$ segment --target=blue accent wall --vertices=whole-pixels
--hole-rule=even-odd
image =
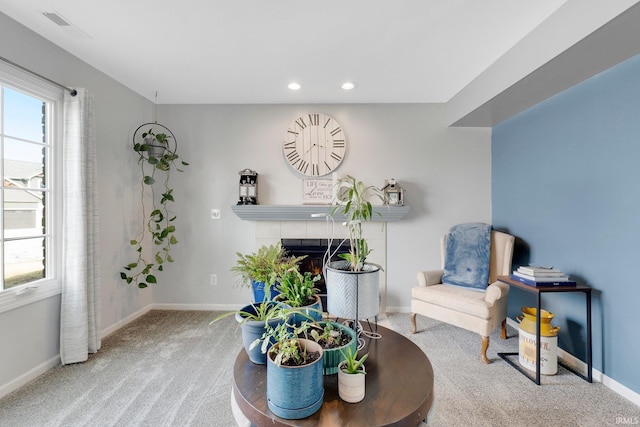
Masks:
[[[494,127],[492,135],[492,220],[494,228],[507,231],[517,237],[514,266],[526,264],[553,265],[593,288],[593,359],[595,368],[635,392],[640,392],[640,57],[636,56]],[[554,324],[561,327],[558,346],[584,361],[586,332],[583,293],[552,295],[543,297],[543,307],[555,314]],[[535,306],[535,298],[515,288],[509,296],[509,317],[516,318],[522,306]]]

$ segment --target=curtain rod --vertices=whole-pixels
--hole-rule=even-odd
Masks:
[[[0,56],[0,60],[11,65],[40,78],[49,82],[63,89],[68,91],[72,96],[76,96],[77,92],[76,90],[63,85],[37,73],[22,66],[4,57]]]

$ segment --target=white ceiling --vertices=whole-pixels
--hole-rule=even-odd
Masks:
[[[321,1],[279,0],[0,0],[0,10],[4,13],[138,93],[153,101],[157,92],[157,103],[367,103],[447,102],[568,2],[587,6],[592,0],[328,0]],[[59,27],[44,16],[42,12],[54,12],[72,23],[73,27]],[[348,93],[340,89],[340,83],[353,80],[357,87]],[[303,88],[296,92],[286,89],[290,81],[298,81]],[[566,32],[574,27],[567,21]]]

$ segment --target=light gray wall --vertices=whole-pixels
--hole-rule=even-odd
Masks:
[[[129,145],[129,135],[141,121],[151,119],[152,108],[151,103],[12,20],[0,12],[0,55],[62,84],[88,88],[94,92],[99,164],[99,201],[100,209],[101,271],[102,329],[112,327],[152,302],[150,292],[141,292],[126,285],[119,279],[118,272],[121,265],[126,262],[123,251],[139,207],[139,198],[134,183],[137,179],[136,172],[136,162]],[[59,308],[60,300],[58,296],[0,314],[0,388],[59,355]]]
[[[447,129],[444,105],[379,105],[353,104],[347,105],[168,105],[159,107],[158,120],[171,128],[178,140],[181,157],[191,164],[184,173],[175,176],[176,223],[179,242],[174,253],[176,263],[163,274],[154,290],[154,301],[161,304],[218,305],[246,303],[250,295],[234,286],[235,280],[229,271],[236,259],[235,252],[253,251],[255,223],[240,220],[230,209],[238,200],[238,172],[247,167],[259,172],[259,203],[264,204],[301,204],[302,177],[291,170],[284,161],[281,146],[284,133],[291,122],[303,113],[323,112],[335,118],[345,130],[349,145],[345,160],[337,171],[339,175],[351,174],[369,184],[382,186],[385,178],[396,178],[406,190],[406,203],[412,207],[405,221],[388,224],[387,276],[389,308],[408,310],[410,303],[410,288],[415,285],[417,270],[439,267],[439,238],[452,224],[471,221],[490,221],[490,130],[477,128]],[[221,208],[221,220],[210,220],[210,208]],[[218,286],[210,286],[208,282],[210,272],[218,274]]]

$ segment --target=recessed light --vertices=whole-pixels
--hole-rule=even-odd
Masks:
[[[290,90],[298,90],[302,87],[301,86],[299,83],[293,82],[287,85]]]
[[[342,89],[345,90],[350,90],[354,88],[355,86],[356,85],[352,82],[344,82],[341,86]]]

